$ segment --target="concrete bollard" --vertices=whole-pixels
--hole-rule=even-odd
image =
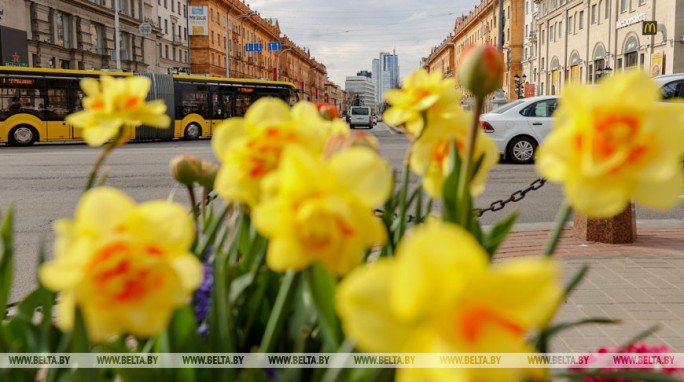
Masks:
[[[585,215],[578,212],[574,213],[573,235],[577,238],[586,241],[615,244],[633,243],[636,239],[637,233],[635,207],[632,202],[624,211],[614,217],[602,219],[590,219]]]

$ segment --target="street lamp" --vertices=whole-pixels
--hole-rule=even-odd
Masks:
[[[524,96],[524,86],[526,82],[527,76],[523,73],[522,78],[517,74],[514,75],[515,87],[515,91],[518,97],[518,99],[522,98],[526,98]]]
[[[238,16],[236,19],[241,19],[241,26],[240,30],[241,38],[241,42],[242,48],[240,49],[245,49],[244,38],[244,23],[245,19],[249,18],[252,16],[256,15],[258,13],[255,11],[250,11],[250,12]],[[243,75],[244,77],[244,72]]]
[[[289,47],[287,48],[282,50],[277,53],[276,58],[276,76],[275,80],[278,81],[279,81],[280,70],[279,69],[279,62],[281,54],[287,51],[289,51],[293,49],[293,47]]]

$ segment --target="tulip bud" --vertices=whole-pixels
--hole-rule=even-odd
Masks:
[[[332,105],[325,103],[321,103],[323,104],[318,104],[316,105],[322,118],[326,120],[331,121],[335,119],[340,117],[339,113],[336,107]]]
[[[477,98],[483,99],[487,94],[495,91],[502,86],[503,80],[504,64],[502,55],[497,48],[491,45],[485,45],[470,48],[464,52],[459,66],[458,77],[460,84],[470,91]]]
[[[215,179],[219,170],[219,166],[218,164],[206,161],[201,161],[201,168],[200,175],[197,180],[197,181],[201,186],[205,187],[210,190],[213,189],[214,185]]]
[[[171,173],[174,178],[180,183],[185,185],[190,186],[196,181],[198,180],[201,170],[200,160],[196,157],[192,155],[180,155],[173,158],[170,163]]]

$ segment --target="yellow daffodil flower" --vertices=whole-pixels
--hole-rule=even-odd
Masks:
[[[443,198],[442,189],[444,182],[450,171],[451,158],[449,154],[452,143],[454,141],[462,159],[465,154],[465,145],[467,141],[467,129],[471,121],[471,114],[462,111],[458,118],[440,126],[427,128],[423,134],[413,142],[411,150],[410,165],[412,171],[423,177],[423,186],[428,195],[434,198]],[[499,154],[496,145],[490,138],[479,132],[474,153],[474,160],[484,155],[483,161],[471,183],[471,194],[477,195],[484,191],[487,178],[488,171],[499,162]]]
[[[110,76],[102,76],[100,81],[88,78],[81,80],[80,85],[85,94],[83,101],[84,110],[66,116],[66,122],[83,129],[83,136],[87,144],[91,146],[101,146],[107,141],[116,137],[119,131],[125,126],[130,126],[134,127],[144,125],[161,128],[170,128],[170,117],[165,114],[166,106],[163,100],[145,101],[150,88],[150,81],[147,77],[138,76],[119,78],[114,78]]]
[[[331,122],[323,120],[314,104],[303,102],[296,104],[291,110],[285,101],[274,98],[261,98],[250,107],[243,118],[232,118],[219,125],[212,139],[212,146],[215,154],[222,164],[216,179],[215,188],[220,196],[228,200],[244,203],[253,206],[257,204],[261,195],[261,184],[263,177],[277,168],[281,154],[285,147],[292,145],[299,145],[320,154],[329,131],[328,126]]]
[[[555,128],[539,148],[536,158],[537,169],[541,175],[552,181],[563,183],[566,198],[573,207],[590,217],[599,218],[613,216],[623,211],[631,200],[650,208],[661,210],[671,208],[679,201],[684,185],[684,173],[681,166],[684,148],[684,105],[660,103],[660,93],[656,84],[642,71],[637,70],[613,75],[596,87],[569,85],[565,90],[555,115]]]
[[[272,185],[271,197],[257,205],[253,213],[253,223],[258,232],[270,239],[267,255],[267,265],[275,271],[300,270],[316,262],[322,263],[326,268],[339,275],[345,274],[352,268],[362,262],[365,251],[372,246],[384,243],[386,236],[382,223],[374,216],[372,208],[383,203],[391,193],[391,169],[371,148],[355,146],[334,155],[326,162],[301,147],[293,146],[286,149],[279,169],[265,181]]]
[[[401,89],[392,89],[387,91],[384,96],[391,107],[383,113],[383,121],[389,124],[397,126],[404,123],[407,131],[414,135],[420,135],[426,123],[423,118],[424,113],[431,125],[438,125],[443,121],[448,121],[463,112],[459,104],[461,97],[457,91],[455,79],[451,78],[443,79],[440,72],[429,73],[422,68],[411,73],[405,80]]]
[[[113,188],[97,187],[85,193],[77,206],[73,220],[59,220],[56,225],[55,259],[44,264],[39,271],[40,282],[49,290],[61,292],[57,318],[59,327],[67,331],[73,329],[75,306],[81,309],[89,338],[100,343],[122,332],[144,337],[153,336],[165,328],[174,310],[185,304],[202,279],[202,265],[190,251],[194,236],[193,219],[179,204],[163,201],[152,201],[138,205],[127,195]]]
[[[337,288],[335,301],[344,331],[356,344],[359,349],[367,352],[448,353],[482,353],[535,352],[526,342],[526,334],[547,324],[563,293],[557,281],[557,268],[549,258],[520,259],[490,266],[487,255],[472,236],[459,226],[441,222],[436,222],[417,227],[402,240],[393,259],[383,258],[372,264],[357,268],[344,278]],[[543,371],[532,369],[397,369],[397,380],[463,381],[521,381],[526,377],[539,376]]]

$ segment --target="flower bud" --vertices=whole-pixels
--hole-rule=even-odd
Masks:
[[[504,64],[502,55],[497,48],[491,45],[484,45],[470,48],[463,53],[459,67],[458,74],[459,83],[471,92],[477,98],[483,98],[488,94],[496,90],[502,86],[503,80]]]
[[[202,161],[201,164],[200,175],[197,180],[200,185],[208,189],[213,189],[214,185],[215,179],[220,168],[218,164],[206,161]]]
[[[331,121],[337,118],[340,118],[339,112],[335,106],[326,103],[322,103],[316,105],[322,118],[326,120]]]
[[[171,173],[174,178],[180,183],[189,186],[198,180],[201,170],[200,160],[196,156],[190,155],[180,155],[173,158],[170,163]]]

